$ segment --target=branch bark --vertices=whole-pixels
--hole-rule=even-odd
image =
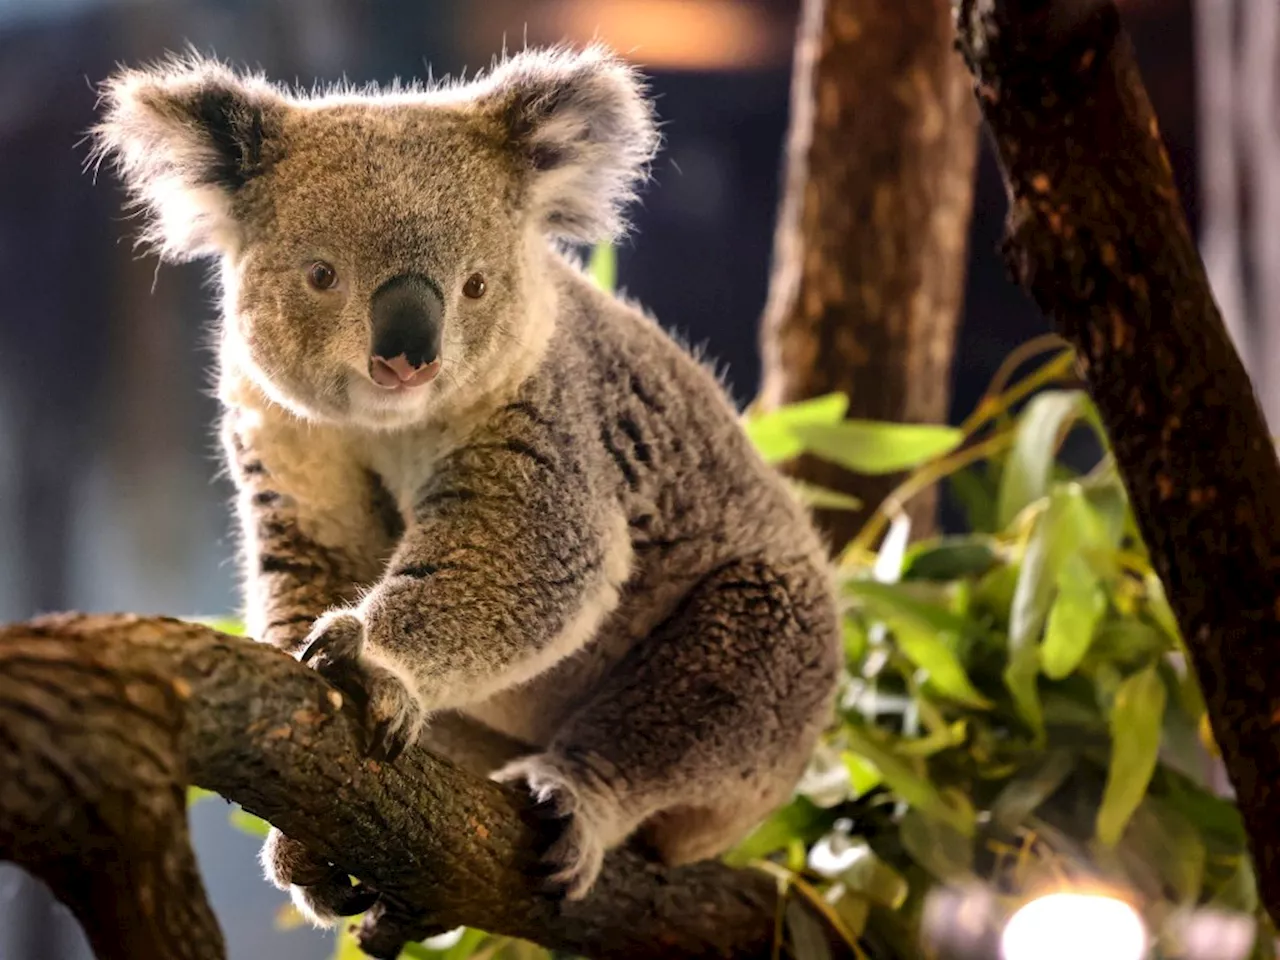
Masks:
[[[850,416],[894,421],[945,422],[948,413],[950,369],[963,294],[978,120],[963,63],[953,50],[954,37],[947,0],[804,0],[797,44],[783,202],[775,238],[774,270],[762,326],[763,376],[760,403],[763,409],[840,390],[850,397]],[[794,476],[861,498],[864,511],[817,511],[817,517],[834,549],[843,546],[902,477],[861,476],[805,456],[788,468]],[[913,528],[923,533],[933,528],[937,492],[931,491],[912,503]]]
[[[1078,352],[1079,365],[1111,438],[1142,535],[1170,598],[1206,698],[1211,719],[1251,840],[1263,900],[1273,918],[1280,920],[1280,823],[1275,816],[1280,778],[1280,558],[1280,466],[1248,377],[1228,337],[1181,208],[1156,122],[1116,8],[1109,0],[954,0],[960,44],[977,80],[977,94],[1000,157],[1010,200],[1005,253],[1012,272]]]
[[[775,880],[756,870],[734,870],[715,861],[666,870],[625,849],[609,857],[598,885],[586,901],[562,904],[537,892],[537,854],[546,839],[536,811],[522,793],[465,772],[419,747],[389,766],[363,758],[358,722],[343,708],[341,695],[313,672],[272,648],[182,621],[121,615],[66,615],[0,628],[0,859],[13,860],[44,880],[80,919],[99,960],[214,960],[225,956],[222,939],[201,885],[187,834],[184,787],[191,782],[236,801],[381,894],[360,928],[361,946],[374,957],[396,957],[405,942],[464,925],[527,939],[577,955],[621,958],[770,957],[781,905]]]

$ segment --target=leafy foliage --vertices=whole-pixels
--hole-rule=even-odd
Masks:
[[[944,890],[981,891],[992,905],[988,922],[994,930],[1020,904],[1049,889],[1106,890],[1136,906],[1153,934],[1155,956],[1181,955],[1179,916],[1205,905],[1257,919],[1253,958],[1273,957],[1273,932],[1258,904],[1242,823],[1234,805],[1214,787],[1216,756],[1200,695],[1171,611],[1136,528],[1093,407],[1084,393],[1067,385],[1070,357],[1064,351],[1009,388],[987,394],[954,443],[937,445],[887,502],[898,502],[942,481],[966,512],[971,530],[905,547],[907,518],[879,509],[839,560],[848,662],[837,725],[828,733],[794,800],[763,824],[732,856],[741,862],[768,861],[801,877],[826,905],[839,913],[864,954],[919,957],[922,939],[945,940],[948,931],[928,928],[926,902]],[[833,423],[846,409],[835,397],[748,419],[748,430],[775,462],[804,452],[846,463],[794,424]],[[1083,432],[1103,453],[1090,470],[1075,469],[1062,453],[1066,440]],[[923,447],[904,440],[900,463],[911,461]]]
[[[1135,905],[1153,933],[1155,956],[1180,956],[1178,917],[1204,906],[1257,919],[1254,959],[1274,957],[1274,935],[1258,901],[1241,818],[1215,786],[1216,751],[1172,611],[1138,534],[1091,402],[1068,382],[1072,358],[1063,351],[1007,387],[1022,351],[959,429],[847,421],[846,398],[834,394],[769,412],[749,411],[743,425],[765,460],[778,463],[808,452],[865,473],[912,470],[889,503],[900,503],[941,482],[968,516],[969,531],[909,545],[907,518],[881,506],[838,560],[847,665],[837,722],[824,738],[793,800],[764,822],[725,859],[772,872],[791,900],[808,902],[850,941],[857,956],[919,957],[922,941],[947,933],[929,928],[927,904],[943,891],[980,891],[993,930],[1024,901],[1049,889],[1107,890]],[[410,957],[544,958],[551,955],[532,945],[467,930],[404,951]],[[780,918],[780,956],[821,957],[828,954],[811,913],[788,908]],[[1064,442],[1082,434],[1103,452],[1085,471],[1063,456]],[[837,493],[796,485],[796,495],[812,504],[859,508]],[[591,269],[604,285],[612,284],[612,261],[598,252]],[[359,956],[346,932],[339,935],[336,958]],[[238,826],[260,830],[260,822],[236,810]]]

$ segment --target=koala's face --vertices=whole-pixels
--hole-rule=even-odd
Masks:
[[[148,237],[171,259],[220,254],[226,317],[224,351],[274,399],[303,417],[389,428],[419,422],[447,395],[492,384],[494,376],[546,342],[555,310],[538,278],[550,237],[596,242],[621,228],[621,210],[657,143],[651,113],[633,71],[597,47],[582,53],[522,53],[471,85],[433,90],[295,96],[207,61],[187,60],[151,70],[125,72],[106,86],[107,113],[97,132],[99,154],[113,157],[138,203],[151,215]]]
[[[480,371],[501,362],[502,348],[517,349],[538,335],[539,318],[526,288],[524,246],[527,225],[517,167],[500,145],[497,125],[452,109],[351,104],[301,110],[284,118],[281,134],[287,148],[262,176],[244,187],[247,228],[235,254],[225,259],[224,276],[232,344],[281,400],[314,416],[388,426],[419,419],[439,397],[473,382]]]

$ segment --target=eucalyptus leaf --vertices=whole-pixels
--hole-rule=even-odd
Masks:
[[[587,272],[598,288],[607,292],[613,292],[616,285],[616,250],[611,244],[599,244],[594,247],[588,265]]]
[[[992,533],[997,529],[996,520],[998,484],[993,478],[988,464],[984,463],[955,472],[947,478],[947,485],[964,514],[968,529],[976,533]]]
[[[188,786],[186,797],[188,808],[203,799],[219,796],[216,792],[212,791],[196,786]]]
[[[839,875],[839,879],[849,891],[856,893],[892,910],[900,909],[909,894],[909,885],[903,876],[890,865],[878,857],[865,840],[855,840],[846,854],[851,862]]]
[[[997,796],[991,807],[991,820],[994,826],[1011,833],[1018,827],[1064,784],[1077,766],[1077,757],[1068,749],[1056,749],[1045,754],[1037,763],[1010,779]]]
[[[939,591],[927,584],[884,583],[863,579],[851,579],[844,583],[845,593],[859,601],[874,616],[881,619],[907,619],[921,627],[940,633],[963,634],[981,629],[977,624],[927,597],[929,592],[939,596]]]
[[[912,810],[904,814],[900,826],[900,838],[904,847],[914,860],[937,879],[945,883],[954,883],[970,878],[973,862],[973,847],[972,838],[963,834],[947,823],[921,815],[922,811]]]
[[[1056,593],[1058,577],[1067,559],[1078,553],[1097,570],[1109,570],[1115,559],[1107,560],[1105,529],[1078,484],[1074,483],[1052,490],[1045,508],[1035,519],[1020,568],[1009,615],[1009,660],[1004,675],[1006,684],[1022,717],[1040,738],[1044,731],[1037,681],[1040,664],[1041,635]]]
[[[831,907],[840,918],[849,932],[856,937],[861,937],[865,930],[870,912],[871,903],[867,898],[852,892],[841,884],[835,884],[827,898]]]
[[[267,836],[270,830],[270,824],[242,809],[237,807],[230,812],[229,819],[231,825],[240,831],[251,835],[263,837]]]
[[[915,764],[896,754],[862,729],[850,724],[845,726],[843,734],[849,749],[874,765],[886,784],[905,802],[930,817],[946,823],[965,836],[972,836],[975,826],[973,811],[950,804]]]
[[[863,796],[882,783],[883,779],[876,767],[864,758],[851,751],[846,750],[842,752],[842,757],[849,775],[851,792],[855,799]]]
[[[790,428],[808,453],[857,473],[875,475],[898,472],[913,467],[955,449],[964,440],[964,434],[957,428],[936,425],[896,424],[862,420],[845,420],[838,423],[796,423]]]
[[[1199,900],[1204,880],[1207,858],[1207,849],[1196,827],[1173,807],[1148,795],[1135,811],[1123,835],[1119,849],[1131,872],[1151,871],[1160,886],[1167,886],[1172,889],[1178,902],[1191,907]]]
[[[1232,870],[1225,881],[1219,885],[1211,901],[1211,905],[1248,915],[1257,911],[1259,904],[1256,877],[1250,858],[1243,854],[1235,858]]]
[[[963,537],[952,537],[919,545],[908,551],[903,564],[902,580],[948,581],[983,575],[1000,561],[992,538],[983,534]]]
[[[821,809],[802,797],[797,797],[773,813],[725,856],[726,861],[735,866],[742,866],[782,849],[795,837],[817,836],[831,819]]]
[[[789,479],[788,484],[801,502],[814,509],[826,509],[852,511],[860,511],[863,506],[862,501],[847,494],[795,479]]]
[[[785,910],[785,921],[791,947],[791,954],[798,960],[832,960],[830,945],[823,925],[806,906],[803,900],[793,897],[788,900]]]
[[[832,393],[815,398],[790,404],[761,412],[749,411],[743,421],[744,430],[763,458],[772,464],[792,459],[804,453],[804,444],[794,432],[794,428],[807,423],[822,424],[835,424],[843,420],[848,407],[848,397],[840,393]]]
[[[1166,688],[1155,667],[1150,666],[1126,678],[1117,689],[1111,711],[1110,724],[1113,744],[1104,795],[1096,819],[1096,837],[1104,846],[1113,847],[1119,840],[1130,818],[1144,797],[1156,766],[1166,700]]]
[[[1171,638],[1181,643],[1181,633],[1174,613],[1169,603],[1161,579],[1153,572],[1149,572],[1144,579],[1148,606],[1152,617],[1160,628]]]
[[[1152,625],[1133,618],[1117,618],[1102,621],[1095,631],[1088,653],[1089,660],[1100,659],[1129,669],[1150,662],[1170,649],[1170,640]]]
[[[945,634],[937,633],[909,617],[895,615],[885,618],[900,650],[918,668],[926,674],[928,684],[939,693],[953,700],[978,709],[989,709],[993,704],[974,687],[956,653],[946,641]]]
[[[1097,625],[1106,609],[1106,598],[1092,569],[1079,555],[1072,555],[1064,561],[1057,577],[1057,593],[1049,613],[1041,650],[1041,667],[1045,675],[1051,679],[1062,679],[1074,671],[1087,653]]]
[[[1048,390],[1038,394],[1029,401],[1019,419],[1013,447],[1002,474],[997,503],[996,522],[999,528],[1006,528],[1024,508],[1047,494],[1058,444],[1065,430],[1083,411],[1081,391]]]

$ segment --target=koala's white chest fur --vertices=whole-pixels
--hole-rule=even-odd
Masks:
[[[395,501],[403,518],[412,517],[415,498],[422,487],[431,477],[441,458],[458,442],[444,430],[427,427],[390,433],[365,433],[356,442],[362,458]]]

